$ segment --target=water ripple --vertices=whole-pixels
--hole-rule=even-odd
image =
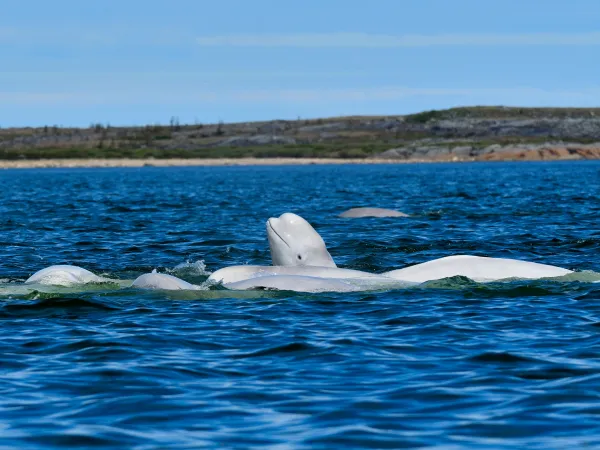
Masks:
[[[600,446],[600,308],[598,206],[600,195],[600,163],[581,163],[267,167],[34,170],[2,171],[0,178],[0,445],[4,448],[300,448],[592,448]],[[415,288],[382,292],[314,295],[285,292],[230,292],[221,288],[182,294],[143,291],[104,284],[86,290],[30,288],[21,284],[32,272],[52,264],[77,264],[104,276],[130,280],[155,268],[201,285],[212,271],[230,264],[270,264],[264,221],[289,210],[302,215],[317,226],[339,266],[379,272],[458,253],[523,259],[571,268],[579,271],[562,279],[479,284],[462,277],[431,282]],[[407,219],[343,220],[337,214],[356,205],[396,208],[413,215]]]

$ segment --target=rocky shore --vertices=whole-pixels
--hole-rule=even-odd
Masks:
[[[130,159],[126,158],[108,159],[73,159],[47,159],[10,161],[12,160],[0,160],[0,169],[54,168],[80,168],[143,167],[174,167],[197,166],[258,166],[291,165],[338,164],[376,164],[422,162],[432,162],[427,160],[417,161],[404,161],[396,159],[345,159],[323,158],[254,158],[182,159]]]
[[[220,165],[245,163],[254,165],[254,159],[263,164],[284,163],[282,158],[314,163],[318,160],[370,161],[374,162],[539,160],[600,159],[600,108],[535,108],[471,107],[427,112],[403,116],[369,117],[344,117],[320,119],[223,124],[205,124],[182,125],[173,117],[168,125],[151,125],[140,127],[114,127],[107,124],[94,124],[87,128],[66,128],[57,126],[0,129],[0,159],[3,166],[36,166],[76,164],[105,165]]]

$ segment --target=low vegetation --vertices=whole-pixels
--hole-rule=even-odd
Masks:
[[[32,159],[79,158],[198,158],[280,157],[369,158],[394,150],[403,158],[422,153],[428,158],[434,158],[436,147],[444,154],[461,147],[471,157],[481,150],[496,146],[527,146],[561,142],[585,144],[600,142],[600,108],[511,108],[499,107],[469,107],[427,111],[406,116],[359,116],[322,119],[241,123],[193,124],[181,124],[176,117],[171,118],[168,125],[153,125],[129,127],[116,127],[100,123],[91,124],[88,128],[69,128],[52,125],[36,128],[14,128],[0,129],[0,159],[11,160]]]

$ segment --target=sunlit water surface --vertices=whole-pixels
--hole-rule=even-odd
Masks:
[[[0,446],[24,448],[194,448],[198,447],[241,448],[587,448],[600,445],[600,282],[600,251],[600,163],[495,164],[107,169],[0,171]],[[235,264],[271,264],[264,221],[289,210],[304,216],[321,233],[339,266],[378,273],[457,253],[523,259],[587,272],[563,281],[517,281],[480,285],[459,277],[408,289],[355,293],[230,292],[216,286],[206,291],[172,294],[101,285],[82,288],[27,288],[22,282],[36,270],[54,264],[76,264],[103,275],[128,280],[155,269],[201,285],[212,270]],[[407,219],[340,219],[337,214],[355,205],[395,208],[413,215]]]

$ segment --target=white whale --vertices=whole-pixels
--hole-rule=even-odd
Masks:
[[[273,266],[305,266],[338,267],[329,253],[322,238],[310,224],[304,218],[292,213],[286,213],[277,218],[269,218],[266,225]]]
[[[293,275],[275,275],[273,276],[262,276],[239,281],[227,284],[227,288],[233,290],[286,290],[298,292],[353,292],[365,289],[349,283],[341,279]]]
[[[514,278],[521,279],[528,279],[551,278],[560,277],[572,273],[572,271],[554,266],[512,259],[494,258],[465,255],[456,255],[438,259],[382,274],[384,276],[404,281],[421,283],[429,281],[458,276],[463,276],[477,282],[488,282]]]
[[[210,275],[208,281],[215,283],[220,282],[226,287],[231,283],[263,276],[301,276],[342,279],[359,278],[380,278],[382,276],[366,272],[348,269],[338,268],[328,251],[322,238],[310,224],[304,218],[292,213],[286,213],[277,218],[271,218],[267,221],[266,226],[273,266],[264,266],[252,265],[227,267],[216,271]]]
[[[171,275],[165,274],[160,274],[153,271],[152,273],[144,274],[134,280],[131,286],[142,289],[157,290],[202,290],[201,286],[197,286]]]
[[[100,277],[89,271],[78,266],[66,265],[53,265],[36,272],[25,281],[26,284],[36,284],[60,286],[71,286],[79,284],[113,282],[116,280]]]
[[[390,217],[409,217],[409,215],[399,211],[389,209],[379,208],[359,207],[361,208],[352,208],[348,210],[341,213],[338,217],[347,218],[360,218],[373,217],[377,218]]]
[[[256,278],[267,277],[282,277],[277,283],[283,287],[287,281],[293,284],[287,288],[297,287],[302,279],[291,279],[285,277],[305,277],[347,280],[367,280],[383,282],[383,279],[390,279],[406,283],[421,283],[456,276],[465,276],[477,282],[488,282],[514,278],[526,279],[552,278],[567,275],[573,271],[554,266],[511,259],[481,257],[468,255],[455,255],[380,274],[375,274],[349,269],[337,268],[322,238],[306,220],[292,213],[285,213],[277,219],[272,218],[267,221],[267,232],[274,266],[233,266],[218,270],[209,277],[209,281],[220,282],[227,288],[236,283],[237,290],[242,286],[257,286],[261,283]],[[360,282],[360,286],[373,285]],[[274,284],[274,280],[268,282]]]
[[[375,276],[368,278],[338,278],[318,277],[302,275],[270,275],[266,276],[261,276],[230,283],[225,287],[232,290],[282,290],[311,293],[326,292],[354,292],[404,288],[418,284],[394,279],[387,277]]]
[[[356,270],[333,267],[305,266],[271,266],[246,265],[226,267],[218,270],[210,275],[208,280],[212,282],[220,282],[224,284],[233,283],[253,278],[269,276],[299,276],[329,278],[342,279],[381,279],[383,275],[374,274]]]

